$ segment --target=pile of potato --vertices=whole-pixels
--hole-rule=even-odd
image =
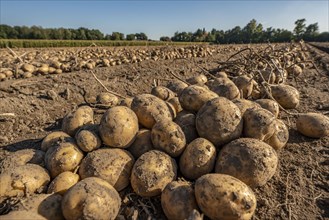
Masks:
[[[28,218],[43,219],[115,219],[120,212],[121,202],[120,192],[129,187],[140,197],[161,197],[161,206],[168,219],[195,219],[195,213],[199,212],[212,219],[251,219],[255,211],[257,202],[253,189],[265,185],[275,174],[279,160],[278,153],[286,144],[289,138],[288,128],[283,121],[279,119],[280,106],[288,109],[297,107],[299,102],[299,94],[296,89],[284,83],[272,84],[270,90],[263,94],[264,98],[255,99],[251,96],[255,91],[253,85],[258,85],[256,81],[239,76],[231,78],[224,72],[220,72],[213,77],[208,78],[204,75],[199,75],[186,80],[171,81],[165,86],[157,86],[152,89],[150,94],[140,94],[134,97],[121,99],[109,93],[98,94],[97,102],[108,108],[101,118],[100,122],[96,124],[93,109],[86,105],[65,116],[62,123],[62,130],[50,133],[43,139],[40,150],[22,150],[13,153],[1,162],[0,186],[0,196],[2,200],[13,197],[23,197],[34,195],[22,200],[26,206],[19,203],[6,215],[6,219]],[[329,135],[329,118],[318,113],[298,114],[296,129],[308,137],[320,138]]]

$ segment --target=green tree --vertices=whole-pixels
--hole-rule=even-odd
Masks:
[[[171,41],[171,38],[167,36],[162,36],[161,38],[160,36],[160,41]]]
[[[308,41],[315,41],[317,35],[319,35],[319,31],[318,33],[319,28],[318,23],[313,23],[315,24],[311,24],[306,27],[305,31],[304,36],[303,38]]]
[[[127,35],[126,36],[126,40],[127,40],[131,41],[136,39],[135,34],[129,34]]]
[[[304,19],[299,19],[296,21],[295,22],[295,26],[294,31],[293,29],[296,39],[298,40],[302,39],[303,34],[304,36],[305,31],[306,23],[305,25],[306,19],[302,18]]]

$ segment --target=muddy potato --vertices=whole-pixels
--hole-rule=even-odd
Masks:
[[[153,95],[149,94],[142,94],[135,97],[134,97],[131,108],[136,114],[138,118],[139,123],[145,127],[149,129],[151,129],[156,122],[163,119],[172,120],[172,115],[168,107],[164,101]]]
[[[242,181],[249,186],[253,188],[264,185],[268,181],[272,178],[276,170],[278,162],[277,152],[269,145],[259,140],[251,138],[241,138],[235,140],[224,146],[220,152],[216,163],[215,172],[229,175],[234,177]]]
[[[173,105],[175,109],[177,114],[182,111],[183,111],[183,109],[179,101],[179,98],[177,97],[173,97],[175,98],[170,98],[172,99],[168,100],[169,103]]]
[[[97,104],[99,104],[103,106],[104,107],[110,108],[111,107],[116,106],[119,102],[119,101],[118,97],[110,93],[106,92],[101,92],[103,93],[98,94],[96,98]]]
[[[68,134],[72,136],[74,136],[77,131],[83,126],[89,124],[93,124],[94,122],[94,114],[92,108],[88,106],[80,106],[76,111],[65,116],[62,123],[62,130]]]
[[[163,191],[161,195],[161,204],[163,211],[168,219],[182,220],[187,219],[193,211],[198,209],[196,202],[194,190],[192,185],[190,182],[182,181],[173,181],[166,186]]]
[[[140,157],[143,154],[149,151],[154,149],[153,144],[151,138],[151,131],[146,129],[143,129],[139,130],[136,136],[136,138],[132,145],[127,149],[134,157],[136,159]]]
[[[212,91],[218,95],[218,96],[228,98],[226,99],[233,100],[239,98],[240,98],[240,93],[238,88],[234,83],[233,81],[228,78],[222,77],[223,78],[212,79],[214,80],[209,80],[206,84],[209,88]]]
[[[79,175],[69,171],[65,171],[65,172],[59,174],[49,185],[47,193],[57,193],[61,195],[64,195],[68,189],[74,185],[78,182],[80,178]]]
[[[213,75],[217,78],[228,78],[227,74],[225,72],[221,71],[216,73]]]
[[[76,220],[81,219],[114,220],[118,214],[121,204],[121,199],[117,191],[113,187],[113,186],[104,180],[96,177],[90,177],[82,180],[69,189],[62,199],[62,211],[65,219]]]
[[[199,136],[204,138],[212,142],[216,146],[220,146],[229,142],[241,136],[243,127],[243,122],[240,110],[233,102],[223,97],[219,97],[209,101],[201,108],[197,114],[196,119],[196,126]]]
[[[208,101],[214,98],[218,97],[219,96],[215,93],[206,88],[196,85],[192,85],[187,87],[179,94],[179,100],[184,110],[186,110],[196,112]]]
[[[173,104],[172,104],[169,102],[165,101],[166,104],[170,112],[172,119],[176,118],[177,114],[176,109]]]
[[[135,193],[141,196],[146,197],[150,197],[160,195],[165,186],[169,183],[175,180],[177,175],[177,166],[175,160],[165,153],[157,150],[152,150],[140,156],[135,163],[132,170],[131,179],[131,185]]]
[[[88,125],[84,126],[77,132],[75,136],[76,142],[80,149],[85,152],[89,152],[99,148],[101,146],[102,142],[99,136],[99,126],[97,125]]]
[[[188,87],[189,86],[185,83],[181,81],[175,80],[171,81],[167,84],[167,86],[166,87],[177,94],[181,94],[179,93],[184,90],[184,88]]]
[[[245,184],[241,181],[231,176],[223,174],[206,174],[198,179],[195,184],[195,196],[199,207],[202,212],[211,219],[218,220],[223,220],[242,219],[247,220],[251,219],[253,215],[256,208],[256,198],[252,190]]]
[[[251,108],[246,110],[243,116],[244,124],[243,128],[243,132],[245,137],[255,138],[264,141],[266,141],[274,134],[275,130],[275,116],[269,111],[265,109],[261,108]]]
[[[99,131],[101,138],[105,144],[111,147],[126,148],[130,146],[134,141],[139,128],[138,121],[136,114],[132,110],[127,107],[123,106],[117,106],[112,108],[111,108],[105,112],[100,122]]]
[[[163,86],[155,86],[157,87],[153,87],[151,91],[151,94],[165,101],[171,100],[170,99],[175,97],[177,95],[174,92],[167,88]]]
[[[90,177],[98,177],[103,179],[109,183],[118,191],[120,191],[129,185],[131,171],[135,161],[132,155],[128,151],[121,149],[103,148],[89,153],[82,161],[79,170],[79,176],[83,179]]]
[[[184,133],[180,127],[180,126],[173,122],[174,121],[164,120],[159,120],[153,127],[151,131],[151,138],[154,148],[165,152],[170,155],[170,156],[175,157],[179,156],[184,150],[186,146],[186,141]]]
[[[50,148],[56,145],[57,145],[62,142],[66,142],[73,141],[73,139],[71,136],[64,132],[60,131],[54,131],[46,136],[43,140],[41,144],[41,150],[45,152]]]
[[[303,71],[303,70],[299,65],[295,64],[291,66],[286,69],[289,75],[292,75],[294,77],[298,77]]]
[[[283,108],[288,109],[292,109],[296,108],[299,104],[300,95],[297,89],[291,86],[282,84],[278,84],[280,85],[272,85],[271,88],[271,93],[274,98]]]
[[[131,106],[133,99],[131,98],[125,98],[121,100],[119,104],[119,106],[125,106],[129,108],[131,108]]]
[[[269,111],[277,118],[279,114],[280,109],[278,103],[276,101],[269,99],[259,99],[255,101],[257,103],[263,108]]]
[[[241,94],[241,98],[247,98],[251,96],[253,89],[253,83],[251,78],[245,75],[235,77],[233,81],[239,90]]]
[[[202,138],[197,138],[190,143],[186,148],[180,158],[179,162],[179,166],[180,170],[185,178],[191,179],[193,180],[198,178],[205,174],[210,173],[213,169],[215,165],[216,157],[216,148],[211,142],[206,139]]]
[[[11,169],[7,170],[0,175],[0,197],[5,197],[22,196],[28,194],[35,193],[40,193],[46,190],[47,185],[50,181],[50,177],[46,169],[38,165],[34,164],[28,164],[20,166],[16,166]]]
[[[231,101],[238,107],[240,111],[242,116],[243,116],[246,110],[250,108],[256,108],[261,106],[257,103],[246,99],[236,99]]]
[[[46,152],[45,159],[45,164],[47,169],[50,173],[52,178],[54,178],[61,173],[67,171],[74,171],[80,163],[84,156],[82,152],[75,143],[71,142],[64,142],[66,143],[62,143],[57,146],[51,148]]]
[[[297,131],[304,135],[308,137],[317,138],[319,138],[324,137],[329,135],[329,117],[326,116],[319,113],[307,113],[303,114],[300,114],[297,119],[296,123]]]
[[[289,132],[288,128],[282,120],[276,119],[274,123],[275,123],[275,129],[274,134],[265,142],[268,144],[273,147],[277,151],[281,149],[285,146],[289,139]]]
[[[208,80],[206,76],[202,74],[196,76],[194,76],[186,80],[186,81],[192,85],[201,85],[205,84]]]
[[[34,194],[34,195],[20,199],[19,203],[14,206],[12,210],[19,211],[27,211],[30,213],[34,213],[39,215],[43,219],[60,220],[64,220],[64,217],[62,213],[61,206],[62,196],[58,194]],[[33,217],[29,215],[30,219],[39,219],[37,218],[33,218]],[[22,218],[18,218],[16,219],[20,219]]]
[[[48,219],[40,215],[36,212],[32,211],[20,210],[14,211],[16,210],[9,212],[8,214],[4,215],[1,216],[1,220],[32,220],[30,219],[37,220],[46,220]]]
[[[184,133],[187,145],[189,143],[198,137],[198,134],[196,129],[196,125],[195,121],[196,117],[193,113],[185,112],[187,111],[181,111],[174,120],[175,123],[179,125]]]
[[[264,69],[266,70],[261,70],[261,73],[266,82],[270,83],[271,84],[275,83],[276,79],[276,76],[274,72],[272,71],[274,70],[268,69]]]

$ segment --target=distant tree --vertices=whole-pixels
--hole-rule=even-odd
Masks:
[[[110,36],[110,40],[124,40],[124,34],[119,32],[112,32],[112,35]]]
[[[126,35],[126,40],[127,40],[131,41],[136,39],[136,38],[135,34],[130,34]]]
[[[303,39],[309,41],[313,41],[315,40],[317,35],[319,35],[319,31],[318,33],[319,28],[318,23],[313,23],[315,24],[311,24],[306,27],[305,32],[303,36]]]
[[[160,41],[171,41],[171,38],[167,36],[162,36],[161,38],[160,36]]]
[[[295,21],[295,24],[294,33],[297,40],[303,39],[302,38],[303,34],[304,36],[305,31],[306,23],[305,25],[306,19],[302,18],[304,19],[297,19],[299,20]]]
[[[136,40],[148,40],[148,38],[146,34],[142,32],[140,33],[136,33],[135,36]]]

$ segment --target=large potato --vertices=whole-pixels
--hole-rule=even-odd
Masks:
[[[179,94],[179,100],[183,109],[190,111],[196,112],[208,101],[214,98],[218,97],[219,96],[215,93],[206,88],[196,85],[192,85],[187,87]]]
[[[102,105],[100,106],[108,108],[116,106],[119,102],[119,101],[118,97],[110,93],[106,92],[101,92],[103,93],[98,94],[96,98],[97,104]]]
[[[205,84],[208,80],[206,76],[202,74],[196,76],[194,76],[190,78],[189,77],[186,81],[191,84],[194,85],[201,85]]]
[[[243,132],[245,137],[255,138],[264,141],[268,140],[274,133],[275,131],[275,116],[269,111],[265,109],[261,108],[251,108],[246,110],[243,116],[244,124]]]
[[[151,131],[151,138],[154,148],[165,152],[170,155],[170,156],[175,157],[179,156],[184,150],[186,145],[186,141],[184,133],[180,127],[180,126],[173,122],[174,121],[164,120],[159,120],[153,127]]]
[[[94,122],[94,114],[92,108],[88,106],[80,106],[76,111],[65,116],[62,123],[62,130],[68,134],[72,136],[74,136],[77,131],[83,126],[87,124],[93,124]]]
[[[20,199],[19,203],[12,208],[16,211],[27,211],[30,213],[35,213],[37,214],[44,219],[59,220],[64,220],[64,217],[62,213],[61,206],[62,196],[58,194],[34,194],[34,195]],[[26,217],[30,217],[30,219],[38,219],[27,213]],[[16,219],[23,219],[18,217],[17,217]],[[8,218],[3,218],[6,219]]]
[[[59,174],[66,171],[74,171],[80,163],[83,157],[84,156],[82,152],[75,143],[71,142],[64,142],[66,143],[62,143],[59,145],[51,148],[46,152],[45,159],[45,163],[46,167],[50,173],[52,178],[56,177]]]
[[[198,134],[196,129],[196,125],[195,121],[196,117],[193,113],[185,112],[187,111],[181,111],[174,120],[175,123],[179,125],[184,133],[186,140],[187,145],[189,143],[198,137]]]
[[[45,152],[50,148],[56,145],[57,145],[62,142],[66,142],[73,141],[73,138],[66,133],[61,131],[54,131],[47,135],[43,140],[41,144],[41,150]]]
[[[229,142],[239,137],[242,133],[243,123],[241,113],[238,107],[234,103],[227,99],[223,97],[219,97],[207,102],[197,113],[196,122],[196,127],[199,135],[204,138],[212,142],[216,146],[220,146]]]
[[[146,129],[142,129],[137,133],[136,138],[132,145],[127,149],[134,157],[136,159],[140,157],[143,154],[149,151],[154,149],[153,144],[151,138],[151,131]]]
[[[173,181],[166,186],[163,191],[161,195],[161,204],[163,211],[168,219],[182,220],[186,219],[190,216],[194,209],[197,210],[198,208],[196,202],[194,190],[192,185],[190,182],[182,181]]]
[[[82,219],[109,220],[114,220],[118,214],[121,204],[121,199],[117,191],[113,187],[113,186],[104,180],[96,177],[90,177],[82,180],[72,187],[68,191],[64,196],[62,202],[62,209],[65,219],[75,220]]]
[[[47,185],[50,181],[50,177],[46,169],[38,165],[34,164],[28,164],[14,167],[11,169],[7,170],[0,175],[0,197],[6,197],[21,196],[37,192],[40,193],[46,190]]]
[[[215,169],[216,173],[221,173],[230,175],[237,178],[242,181],[246,184],[251,187],[255,187],[264,185],[267,181],[271,179],[275,172],[277,167],[278,162],[278,158],[275,150],[269,145],[259,140],[251,138],[241,138],[233,141],[223,147],[218,156]]]
[[[210,173],[213,169],[215,164],[216,156],[216,149],[214,145],[209,141],[203,138],[197,138],[190,143],[186,148],[180,158],[179,163],[180,170],[185,178],[194,180],[205,174]]]
[[[256,208],[256,198],[252,190],[245,184],[241,181],[231,176],[223,174],[206,174],[198,179],[195,184],[195,194],[198,205],[202,212],[211,219],[217,220],[228,220],[237,219],[250,220]]]
[[[179,98],[178,97],[174,97],[170,99],[169,98],[168,102],[173,105],[175,109],[177,114],[182,111],[183,111],[183,109],[179,101]]]
[[[49,185],[47,193],[57,193],[61,195],[64,195],[68,189],[74,185],[78,182],[80,178],[78,174],[69,171],[65,171],[65,172],[59,174]]]
[[[279,114],[279,110],[280,110],[279,106],[277,102],[271,99],[259,99],[255,101],[257,103],[263,108],[269,111],[277,118]]]
[[[329,117],[326,116],[319,113],[307,113],[303,114],[300,114],[297,119],[296,124],[298,132],[306,136],[314,138],[320,138],[329,135]]]
[[[89,153],[82,161],[79,170],[79,174],[82,179],[90,177],[97,177],[101,178],[105,180],[109,183],[118,191],[120,191],[129,185],[131,172],[133,166],[135,161],[132,155],[128,152],[122,149],[113,149],[111,148],[107,149],[99,149],[95,151]]]
[[[131,177],[131,185],[136,194],[147,197],[155,196],[160,195],[165,186],[169,183],[175,180],[177,175],[177,166],[175,160],[165,153],[157,150],[152,150],[141,155],[137,160],[133,167]]]
[[[75,136],[76,142],[80,149],[85,152],[89,152],[93,150],[97,149],[101,146],[102,142],[99,136],[99,126],[97,125],[87,125],[78,130]]]
[[[151,91],[151,94],[165,101],[171,100],[170,99],[175,97],[177,95],[174,92],[167,88],[163,86],[156,86],[158,87],[153,87]]]
[[[233,81],[239,90],[241,94],[241,98],[247,98],[251,96],[253,89],[253,79],[245,75],[241,75],[243,76],[239,76],[233,79]]]
[[[209,88],[212,91],[218,95],[218,96],[228,98],[226,99],[233,100],[239,98],[240,98],[240,93],[238,88],[233,82],[233,81],[228,78],[224,77],[220,78],[214,79],[213,80],[209,80],[206,84]]]
[[[133,100],[131,107],[131,108],[136,114],[138,118],[139,123],[143,125],[145,127],[151,129],[156,122],[162,119],[165,119],[172,120],[172,116],[168,107],[165,102],[157,97],[150,94],[140,94],[142,95],[137,95]]]
[[[188,87],[189,86],[185,83],[181,81],[175,80],[171,81],[167,84],[167,86],[166,87],[172,91],[178,94],[180,94],[181,90],[182,92],[184,88]]]
[[[282,84],[278,84],[280,85],[272,85],[271,88],[271,93],[273,97],[283,108],[288,109],[292,109],[296,108],[299,104],[300,95],[297,89],[291,86]]]
[[[232,101],[240,110],[242,116],[243,116],[246,110],[250,108],[254,108],[259,107],[261,106],[257,103],[246,99],[236,99],[232,100]]]
[[[273,135],[266,141],[265,142],[271,146],[277,151],[281,149],[285,146],[289,139],[289,132],[288,128],[282,120],[276,119],[274,123],[275,123],[275,130]]]
[[[111,147],[126,148],[130,146],[134,141],[139,128],[138,124],[138,120],[136,114],[132,110],[127,107],[123,106],[116,106],[106,111],[103,116],[101,120],[99,129],[100,135],[104,143],[105,144]]]

